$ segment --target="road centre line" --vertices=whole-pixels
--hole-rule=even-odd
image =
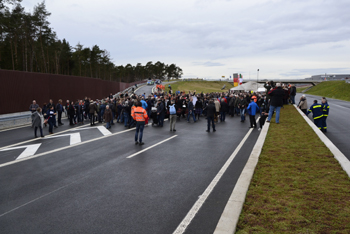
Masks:
[[[43,156],[48,154],[57,152],[74,147],[82,145],[93,142],[99,140],[109,137],[121,134],[127,132],[135,130],[135,127],[133,128],[119,132],[104,136],[97,138],[96,138],[79,143],[76,144],[63,147],[53,150],[42,153],[28,157],[14,161],[12,161],[2,164],[0,164],[0,168],[3,167],[17,163],[31,159]]]
[[[254,129],[250,129],[240,143],[232,154],[214,178],[204,192],[198,199],[195,203],[182,221],[178,226],[176,230],[172,233],[175,234],[180,234],[184,233],[186,229],[191,222],[210,194],[225,172],[244,144],[250,135],[253,130]],[[257,122],[259,119],[258,117]]]
[[[152,148],[165,142],[168,141],[173,138],[177,137],[177,135],[175,135],[162,141],[152,146],[148,147],[147,148],[140,151],[127,157],[127,158],[131,158],[137,156],[135,155],[141,154],[141,153],[146,151]]]

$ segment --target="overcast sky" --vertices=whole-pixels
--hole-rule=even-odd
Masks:
[[[91,47],[96,44],[101,48],[109,51],[112,59],[116,65],[136,64],[140,62],[144,65],[149,61],[159,61],[169,64],[174,63],[183,69],[183,77],[216,78],[223,76],[229,77],[233,73],[241,73],[243,78],[260,79],[293,78],[304,78],[319,74],[330,73],[350,73],[350,4],[348,0],[204,0],[84,0],[46,0],[47,11],[52,13],[49,20],[59,39],[65,38],[73,47],[79,42],[85,47]],[[42,0],[23,0],[22,5],[30,12]],[[260,69],[259,75],[256,69]]]

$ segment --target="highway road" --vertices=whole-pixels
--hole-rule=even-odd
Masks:
[[[87,125],[76,127],[69,127],[67,119],[62,120],[66,124],[54,130],[52,137],[33,139],[33,128],[25,127],[0,132],[0,221],[1,233],[153,233],[213,233],[229,197],[259,135],[258,130],[248,130],[249,122],[241,123],[239,118],[235,117],[217,125],[217,132],[206,133],[206,122],[204,118],[196,123],[188,123],[183,119],[177,122],[176,133],[170,132],[168,122],[161,128],[147,126],[144,132],[145,146],[134,145],[134,129],[127,129],[121,124],[116,124],[108,131],[100,124],[94,127]],[[328,120],[329,131],[327,135],[349,159],[349,146],[345,143],[349,136],[349,126],[341,123],[347,123],[346,115],[349,111],[350,103],[329,99],[331,111]],[[149,93],[151,86],[145,86],[136,91]],[[214,179],[223,168],[224,172],[218,180]],[[309,106],[315,97],[307,95]],[[184,220],[189,214],[193,219]],[[232,162],[225,166],[226,162],[233,158]],[[232,153],[238,148],[237,156]],[[199,202],[200,207],[192,207]],[[45,136],[49,130],[45,127]]]
[[[213,233],[238,178],[249,156],[259,134],[257,130],[248,130],[249,122],[241,123],[239,118],[235,117],[217,125],[217,132],[206,133],[206,122],[204,118],[196,123],[188,123],[182,119],[176,125],[177,133],[171,132],[167,121],[162,128],[147,126],[144,132],[144,146],[134,145],[134,129],[127,129],[121,124],[115,124],[108,132],[101,124],[94,127],[87,125],[76,127],[69,127],[67,119],[62,120],[66,124],[54,130],[54,137],[33,139],[33,128],[26,127],[0,132],[0,221],[1,233],[151,233]],[[225,172],[219,180],[214,179],[223,168]],[[236,155],[233,154],[241,142],[242,146]],[[199,210],[193,209],[194,204],[199,201]],[[225,166],[226,161],[233,158],[233,162]],[[184,220],[188,214],[194,218]],[[48,135],[48,128],[43,131]],[[183,226],[186,231],[180,231]]]
[[[350,102],[335,99],[327,98],[330,107],[330,111],[329,115],[327,119],[327,132],[325,134],[350,161],[350,146],[349,142],[350,136],[350,122],[349,118],[350,108]],[[323,97],[305,94],[308,102],[308,108],[312,105],[314,100],[318,100],[319,103],[321,103],[321,98]],[[297,105],[302,94],[298,93],[296,97],[296,103]],[[313,120],[311,112],[308,116],[311,120]]]

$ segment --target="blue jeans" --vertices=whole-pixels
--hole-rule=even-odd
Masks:
[[[221,113],[220,111],[220,120],[221,122],[225,121],[226,112],[222,111]]]
[[[127,127],[129,114],[125,112],[124,111],[123,117],[124,115],[124,126]]]
[[[53,133],[53,128],[55,119],[51,117],[51,118],[48,119],[49,128],[49,132],[52,133]]]
[[[190,117],[191,115],[194,121],[195,123],[196,121],[196,117],[195,119],[194,111],[192,110],[190,111],[189,112],[187,116],[187,121],[189,121]]]
[[[136,141],[140,142],[140,143],[142,142],[143,132],[145,124],[144,122],[140,123],[141,122],[137,122],[136,125],[135,139],[135,143]],[[139,141],[138,140],[139,137]]]
[[[207,117],[207,130],[210,131],[210,124],[212,124],[213,130],[215,130],[214,117]]]
[[[117,122],[120,122],[121,120],[121,115],[122,114],[118,113]]]
[[[245,121],[245,113],[246,109],[239,109],[240,111],[241,121]]]
[[[295,96],[290,95],[290,98],[292,102],[292,104],[295,104]]]
[[[159,114],[158,117],[158,122],[159,126],[163,126],[164,121],[164,117],[165,117],[163,113],[161,114]]]
[[[272,116],[274,112],[275,109],[276,111],[276,118],[275,116],[276,123],[279,123],[280,112],[281,106],[276,106],[278,107],[272,106],[270,106],[269,114],[268,117],[268,121],[271,121]]]
[[[110,122],[106,122],[106,127],[107,129],[110,128],[111,124]]]
[[[113,121],[115,117],[115,112],[112,111],[112,117],[111,124],[114,124]]]

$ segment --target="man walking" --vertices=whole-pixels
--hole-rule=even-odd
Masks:
[[[259,111],[259,107],[258,106],[255,102],[253,98],[252,98],[250,103],[247,108],[248,112],[249,110],[250,124],[250,128],[256,128],[257,126],[255,116],[258,111]]]
[[[144,143],[142,140],[144,127],[145,125],[145,119],[148,117],[145,109],[142,108],[142,104],[139,102],[136,103],[136,108],[135,108],[133,113],[132,114],[133,119],[135,119],[136,123],[135,141],[135,145],[140,144],[138,145],[143,145]]]
[[[276,83],[276,88],[269,91],[268,93],[271,98],[270,103],[270,108],[268,118],[266,122],[270,122],[273,114],[276,109],[276,115],[275,120],[277,124],[279,124],[280,110],[283,105],[283,98],[285,94],[283,89],[282,88],[280,83]]]
[[[216,113],[216,108],[213,101],[211,100],[210,100],[208,105],[206,109],[207,111],[207,128],[206,132],[210,132],[210,124],[212,123],[213,132],[215,132],[216,131],[214,122],[214,118]]]
[[[159,97],[158,102],[157,109],[158,123],[160,127],[163,127],[164,119],[165,115],[164,111],[165,113],[165,108],[163,103]]]
[[[58,115],[58,120],[57,118],[58,122],[58,125],[63,125],[62,121],[61,121],[63,109],[62,103],[62,99],[59,99],[58,104],[56,106],[57,113]]]

